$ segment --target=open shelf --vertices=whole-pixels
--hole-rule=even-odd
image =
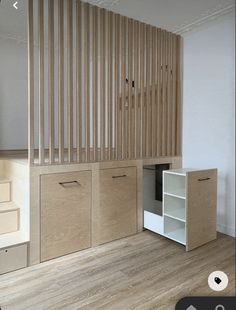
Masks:
[[[164,174],[164,193],[165,193],[172,196],[184,199],[186,196],[186,188],[185,183],[186,179],[184,175],[176,175],[167,171],[165,171]]]
[[[181,228],[167,233],[165,233],[165,235],[166,237],[172,240],[182,244],[185,245],[186,245],[185,229]]]
[[[171,196],[164,194],[164,215],[165,215],[172,218],[185,222],[186,218],[185,200],[177,198],[178,197]]]
[[[167,216],[164,216],[164,235],[169,238],[180,243],[184,245],[186,245],[186,234],[185,223],[183,222]]]
[[[177,192],[176,190],[176,193],[172,193],[164,192],[165,195],[167,195],[178,198],[185,200],[186,199],[185,195],[186,194],[181,191]]]

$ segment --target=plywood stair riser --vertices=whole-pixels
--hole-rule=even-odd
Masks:
[[[8,180],[4,179],[0,179],[0,203],[5,202],[9,202],[11,199],[11,182]]]
[[[18,206],[14,203],[13,202],[9,202],[7,203],[0,203],[0,235],[9,233],[14,232],[19,230],[19,214],[20,210]]]

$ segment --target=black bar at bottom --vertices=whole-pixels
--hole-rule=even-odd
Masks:
[[[186,297],[182,299],[176,304],[175,310],[227,310],[235,310],[236,308],[236,297]]]

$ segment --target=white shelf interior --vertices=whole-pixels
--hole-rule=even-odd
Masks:
[[[186,196],[186,188],[185,181],[186,179],[184,175],[174,174],[175,173],[164,172],[163,177],[164,175],[164,193],[171,194],[169,195],[175,196],[181,198],[185,198]]]
[[[164,217],[164,235],[169,238],[180,243],[184,245],[186,245],[186,234],[185,223],[181,221],[165,216]]]
[[[164,194],[164,215],[168,216],[181,221],[185,222],[186,218],[185,200],[175,197]]]

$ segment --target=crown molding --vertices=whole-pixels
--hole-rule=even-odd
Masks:
[[[191,22],[187,22],[178,27],[173,28],[172,31],[174,33],[181,35],[187,32],[191,31],[196,28],[210,21],[217,19],[222,16],[226,15],[230,13],[235,12],[235,3],[229,5],[227,6],[219,8],[221,9],[216,9],[211,11],[204,14],[200,17]]]

